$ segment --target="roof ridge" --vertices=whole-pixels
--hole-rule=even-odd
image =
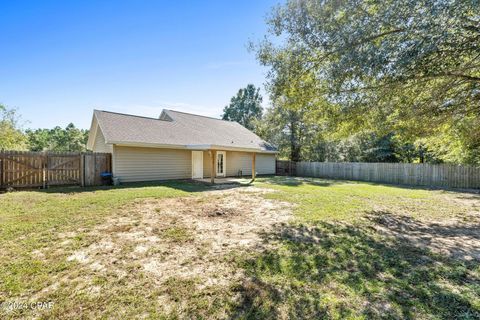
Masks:
[[[222,119],[209,116],[201,115],[180,111],[169,109],[164,109],[164,110],[172,112],[180,113],[184,114],[189,115],[200,117],[208,118],[210,119],[223,121],[228,122],[233,122],[235,121],[231,121]]]
[[[94,111],[96,111],[108,113],[121,115],[128,116],[143,118],[154,120],[166,121],[158,118],[143,116],[131,114],[124,113],[111,111],[103,110],[94,109]]]

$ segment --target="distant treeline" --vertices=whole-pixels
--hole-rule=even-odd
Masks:
[[[0,150],[19,150],[42,151],[85,151],[88,138],[88,130],[76,128],[72,122],[64,128],[57,126],[52,129],[23,129],[20,123],[20,117],[16,109],[10,109],[0,104]]]

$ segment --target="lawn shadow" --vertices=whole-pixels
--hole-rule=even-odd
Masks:
[[[480,319],[479,295],[480,291],[480,281],[477,262],[452,259],[432,252],[425,248],[419,247],[401,237],[381,235],[366,223],[354,225],[322,222],[314,226],[292,225],[279,226],[275,231],[263,234],[265,241],[281,243],[279,248],[265,251],[243,261],[242,265],[248,278],[238,289],[241,299],[232,318],[264,319],[285,318],[343,318],[352,317],[404,319],[422,318],[467,319]]]
[[[82,187],[78,186],[55,186],[45,189],[36,189],[35,191],[47,193],[61,193],[65,194],[76,193],[102,191],[106,191],[126,189],[165,187],[188,192],[200,192],[212,190],[222,190],[243,187],[248,186],[243,184],[233,182],[231,183],[216,184],[212,185],[209,183],[188,179],[183,180],[178,180],[139,182],[122,183],[121,185],[115,186],[112,185],[102,186]]]
[[[397,188],[415,190],[435,190],[463,194],[458,196],[468,200],[480,200],[480,189],[469,189],[453,188],[434,186],[428,186],[410,185],[387,183],[367,181],[333,179],[329,178],[311,177],[287,176],[268,176],[261,180],[266,183],[290,186],[300,186],[304,184],[322,186],[326,187],[334,185],[347,184],[364,184],[374,186],[396,187]]]
[[[266,177],[262,177],[259,181],[269,184],[289,186],[293,186],[310,185],[314,186],[327,187],[336,184],[348,183],[348,181],[342,181],[338,180],[338,181],[319,178],[298,177],[284,176],[270,176]]]
[[[371,211],[367,216],[368,220],[372,221],[377,231],[388,236],[392,236],[409,242],[415,245],[449,257],[454,259],[469,260],[476,260],[480,261],[480,217],[474,216],[465,219],[468,221],[449,220],[441,222],[423,222],[404,215],[396,215],[386,211]]]

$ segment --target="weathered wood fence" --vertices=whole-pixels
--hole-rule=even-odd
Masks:
[[[276,160],[276,175],[287,176],[295,176],[296,174],[296,162],[292,161],[280,160]]]
[[[297,162],[295,165],[297,176],[326,178],[333,179],[356,180],[361,181],[385,183],[410,185],[436,187],[480,189],[480,167],[461,165],[439,164],[420,164],[398,163],[340,163],[318,162]]]
[[[103,172],[111,172],[111,154],[107,153],[54,152],[3,151],[0,151],[0,188],[4,188],[11,187],[15,188],[30,187],[41,187],[45,188],[49,186],[62,185],[74,185],[89,186],[100,185],[102,182],[100,175]]]

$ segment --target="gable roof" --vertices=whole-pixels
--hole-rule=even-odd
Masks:
[[[171,147],[203,150],[220,148],[228,150],[242,149],[249,151],[276,153],[276,149],[255,134],[238,123],[199,115],[164,109],[159,118],[151,118],[99,110],[94,110],[92,125],[97,122],[107,144],[114,144],[136,146]],[[92,147],[94,137],[89,137],[88,148]],[[95,135],[95,130],[91,130],[91,134]]]

